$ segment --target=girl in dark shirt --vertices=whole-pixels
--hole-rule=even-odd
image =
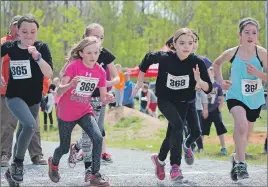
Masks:
[[[164,160],[166,159],[168,151],[170,150],[170,163],[171,167],[170,174],[171,180],[181,179],[182,175],[180,167],[181,163],[182,147],[183,143],[185,153],[192,150],[184,144],[188,141],[185,139],[182,143],[183,136],[183,128],[185,117],[188,111],[189,101],[195,99],[196,92],[194,87],[198,86],[207,93],[211,92],[212,86],[205,64],[202,59],[196,55],[192,53],[193,49],[194,37],[190,29],[186,28],[178,30],[175,34],[173,40],[175,52],[170,51],[166,52],[151,52],[147,53],[139,66],[140,70],[136,86],[133,92],[134,96],[141,87],[143,83],[144,75],[149,67],[154,63],[159,63],[158,75],[156,82],[156,95],[158,99],[158,106],[160,110],[169,122],[168,130],[171,135],[166,137],[169,140],[164,140],[158,155],[154,154],[151,158],[156,167],[155,174],[159,180],[164,180],[165,176],[164,166],[165,166]]]
[[[17,145],[14,151],[14,158],[13,162],[6,172],[5,175],[10,185],[12,182],[19,183],[23,182],[23,172],[24,174],[23,164],[25,153],[28,147],[37,125],[36,121],[42,95],[44,75],[49,79],[52,75],[52,58],[47,44],[40,41],[36,41],[39,25],[32,14],[27,14],[20,18],[17,25],[18,29],[19,40],[8,41],[1,46],[1,57],[5,56],[7,53],[10,58],[10,74],[7,86],[6,98],[6,102],[9,109],[19,121],[20,125],[17,134]]]

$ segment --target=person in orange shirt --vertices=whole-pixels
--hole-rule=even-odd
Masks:
[[[116,107],[121,106],[122,106],[123,101],[124,89],[125,85],[125,81],[124,74],[121,69],[122,69],[122,66],[120,64],[116,64],[115,66],[117,70],[120,80],[120,82],[119,83],[114,85],[115,93],[115,95]]]
[[[15,130],[17,126],[18,121],[8,108],[5,101],[5,97],[9,76],[9,68],[10,60],[8,54],[2,58],[2,66],[1,70],[2,74],[1,79],[4,79],[4,85],[1,85],[0,94],[1,92],[1,117],[2,115],[1,122],[1,167],[9,167],[9,161],[12,155],[13,135]],[[47,161],[43,159],[42,149],[41,146],[40,132],[39,117],[37,121],[38,126],[33,136],[28,148],[29,154],[33,163],[37,165],[47,165]],[[17,37],[17,31],[18,33],[17,25],[18,21],[22,16],[18,15],[13,17],[10,24],[9,31],[5,37],[1,38],[1,45],[7,41],[11,40],[15,40]],[[44,81],[44,87],[46,87],[46,81]],[[16,144],[13,148],[15,149]]]

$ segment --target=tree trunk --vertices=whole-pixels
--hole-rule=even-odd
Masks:
[[[68,42],[66,39],[64,42],[64,53],[66,56],[68,47]],[[68,1],[66,0],[64,1],[65,11],[68,11]],[[64,17],[64,22],[66,26],[68,22],[68,18]],[[67,29],[66,27],[65,29]]]

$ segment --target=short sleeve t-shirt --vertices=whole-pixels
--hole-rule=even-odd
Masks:
[[[88,113],[93,115],[93,109],[90,103],[90,99],[92,96],[92,94],[97,87],[99,88],[106,87],[106,75],[105,71],[101,66],[96,63],[92,68],[88,68],[83,64],[81,59],[77,59],[68,65],[63,77],[67,76],[70,77],[70,82],[74,77],[79,76],[81,81],[77,85],[76,87],[73,87],[66,91],[61,97],[58,103],[57,109],[56,111],[59,118],[64,121],[74,121],[79,119]]]
[[[115,59],[116,58],[112,53],[112,52],[105,48],[104,47],[100,53],[99,57],[97,61],[100,66],[106,71],[106,80],[111,80],[109,69],[107,66],[107,65],[112,63]],[[99,89],[97,88],[92,95],[92,97],[99,97],[100,95]]]
[[[220,97],[223,96],[223,92],[221,86],[216,82],[213,83],[213,88],[211,92],[207,95],[208,101],[208,111],[211,112],[218,108],[218,107],[220,103]]]
[[[29,54],[28,49],[22,49],[18,47],[18,39],[13,41],[8,41],[4,43],[1,47],[1,57],[8,55],[10,59],[10,63],[8,83],[7,87],[6,96],[7,98],[11,98],[18,97],[22,99],[29,106],[40,103],[42,97],[43,83],[44,76],[37,62],[34,61],[31,54]],[[42,60],[46,61],[53,69],[51,53],[47,44],[41,41],[35,41],[35,43],[33,44],[42,56]]]

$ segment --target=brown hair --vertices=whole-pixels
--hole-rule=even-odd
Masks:
[[[256,26],[257,27],[257,31],[261,30],[260,29],[260,25],[258,21],[250,17],[246,17],[248,18],[244,18],[240,20],[239,25],[239,32],[241,33],[243,31],[245,26],[249,24],[252,24]]]
[[[177,43],[176,42],[181,35],[186,35],[190,36],[194,39],[192,31],[188,28],[182,28],[178,30],[177,30],[174,35],[173,39],[173,43]]]
[[[82,58],[79,53],[80,51],[81,53],[84,49],[86,47],[93,44],[98,44],[100,49],[101,45],[101,44],[99,40],[94,36],[89,36],[91,37],[86,37],[79,42],[80,43],[75,44],[71,50],[70,50],[68,54],[67,59],[70,63],[71,60],[80,59],[78,58],[82,59]]]
[[[22,22],[35,23],[37,27],[38,30],[39,28],[39,24],[35,18],[33,14],[29,13],[21,17],[18,21],[18,26],[17,24],[18,29],[20,29]]]

